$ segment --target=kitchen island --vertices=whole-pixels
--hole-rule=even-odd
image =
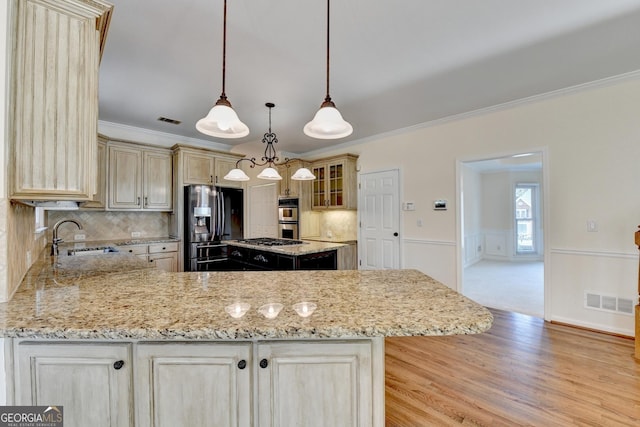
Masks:
[[[65,406],[65,425],[239,425],[282,426],[317,425],[384,426],[384,336],[440,335],[481,333],[491,327],[492,317],[488,310],[416,270],[357,271],[292,271],[168,273],[148,268],[139,263],[128,265],[127,255],[118,254],[81,257],[100,269],[74,268],[72,257],[43,257],[33,266],[11,302],[0,304],[0,332],[5,338],[9,404]]]

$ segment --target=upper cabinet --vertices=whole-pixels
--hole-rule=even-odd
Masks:
[[[119,143],[109,142],[108,210],[138,210],[171,211],[173,207],[172,182],[172,159],[171,150],[144,146],[128,143]]]
[[[336,208],[339,209],[357,209],[357,188],[356,168],[357,156],[349,154],[338,156],[319,160],[314,162],[311,169],[316,178],[313,182],[312,195],[312,209],[318,209]]]
[[[81,207],[85,209],[91,209],[104,210],[106,206],[107,178],[107,139],[100,135],[98,135],[97,150],[97,169],[96,173],[97,183],[96,191],[91,201],[82,203]]]
[[[224,180],[224,176],[232,169],[234,169],[238,160],[244,156],[227,153],[219,152],[191,147],[176,145],[174,148],[175,164],[177,169],[180,169],[181,179],[181,185],[199,184],[204,185],[217,185],[225,187],[235,187],[242,188],[242,182]]]
[[[279,181],[279,195],[285,197],[297,197],[302,198],[309,195],[308,189],[310,185],[309,181],[299,181],[291,179],[292,175],[300,168],[304,167],[309,168],[310,163],[297,159],[289,161],[287,164],[277,166],[278,173],[282,176],[282,180]]]
[[[14,32],[10,96],[10,162],[12,169],[10,176],[10,198],[20,200],[68,200],[85,201],[92,200],[96,190],[98,91],[98,72],[100,58],[113,6],[100,0],[22,0],[15,2],[12,18]]]
[[[231,170],[235,168],[238,159],[234,158],[228,159],[230,158],[216,157],[215,160],[215,177],[214,181],[215,185],[219,185],[224,187],[241,188],[243,187],[243,181],[233,181],[225,180],[224,178]]]

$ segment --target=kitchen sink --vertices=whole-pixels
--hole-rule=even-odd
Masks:
[[[110,247],[100,247],[96,248],[84,248],[68,249],[68,256],[79,256],[96,255],[120,252],[116,248]]]

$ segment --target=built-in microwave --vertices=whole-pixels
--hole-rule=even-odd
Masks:
[[[298,198],[280,198],[278,204],[279,218],[279,222],[298,222]]]
[[[282,222],[297,222],[298,220],[298,208],[296,207],[280,207],[279,210],[279,221]]]

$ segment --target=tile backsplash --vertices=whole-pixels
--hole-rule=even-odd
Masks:
[[[169,235],[169,213],[161,212],[86,211],[48,211],[48,238],[50,242],[53,225],[58,221],[64,219],[74,219],[82,224],[84,229],[80,230],[73,224],[63,224],[58,231],[58,236],[67,242],[73,241],[76,234],[84,234],[86,240],[132,239],[132,232],[140,233],[139,238],[156,237],[164,237]]]

